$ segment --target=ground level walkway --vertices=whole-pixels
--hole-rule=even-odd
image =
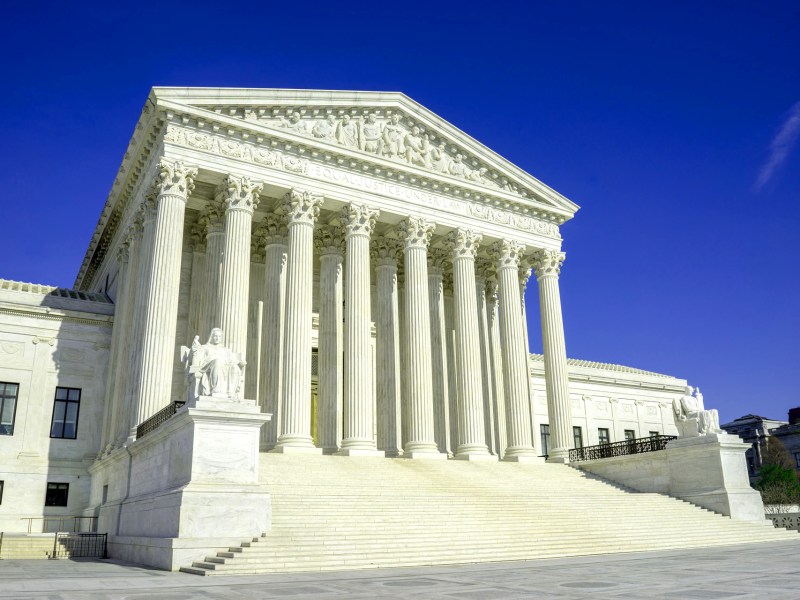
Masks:
[[[407,599],[467,599],[484,600],[522,598],[548,599],[611,598],[634,598],[687,600],[700,599],[800,599],[800,542],[796,541],[696,549],[456,566],[313,573],[205,577],[152,570],[114,561],[44,560],[0,560],[0,598],[74,599],[89,600],[268,599],[279,598],[327,600],[337,598],[360,599],[388,598]]]

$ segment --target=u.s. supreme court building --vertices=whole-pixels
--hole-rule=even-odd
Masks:
[[[693,536],[702,515],[704,540],[721,540],[727,531],[750,541],[777,535],[764,525],[726,520],[669,497],[677,491],[634,495],[568,466],[570,449],[677,434],[672,403],[684,394],[685,380],[632,368],[567,358],[558,282],[563,262],[561,226],[579,209],[574,203],[400,93],[248,89],[154,88],[147,99],[72,289],[0,280],[0,531],[41,531],[49,517],[68,516],[107,534],[111,556],[172,569],[184,567],[195,572],[249,572],[464,562],[590,553],[613,537],[617,551],[701,543]],[[531,284],[538,288],[543,355],[530,355],[524,290]],[[571,527],[591,509],[605,515],[588,531]]]

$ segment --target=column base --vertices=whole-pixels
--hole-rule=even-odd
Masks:
[[[506,455],[502,460],[504,462],[513,462],[531,464],[544,464],[545,462],[544,458],[540,456],[532,455],[514,455],[510,456]]]
[[[268,452],[270,453],[283,454],[313,455],[322,455],[322,450],[321,448],[305,446],[277,446]]]
[[[443,460],[447,460],[447,455],[443,453],[439,453],[438,451],[408,451],[403,454],[401,458],[414,459],[426,459]]]
[[[546,460],[547,463],[566,464],[570,462],[568,455],[560,455],[554,456],[550,455]]]
[[[386,452],[374,449],[366,449],[348,448],[346,449],[342,449],[337,452],[335,452],[334,456],[345,456],[374,457],[378,457],[383,458],[386,456]]]
[[[487,453],[489,452],[479,453],[474,453],[466,452],[468,453],[456,454],[454,458],[455,460],[476,461],[481,461],[485,462],[494,461],[498,461],[498,457],[495,455]]]

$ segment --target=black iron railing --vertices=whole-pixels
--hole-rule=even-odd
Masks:
[[[184,405],[185,401],[174,401],[163,409],[137,426],[136,435],[137,439],[138,439],[158,428],[160,426],[176,413],[178,409]]]
[[[677,436],[659,435],[612,443],[609,443],[581,448],[573,449],[569,451],[569,460],[572,462],[592,460],[635,454],[664,450],[668,442],[677,439]]]
[[[107,534],[103,533],[55,533],[53,552],[50,558],[54,559],[63,558],[107,558]]]

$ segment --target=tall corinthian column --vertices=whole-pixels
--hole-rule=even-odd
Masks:
[[[490,260],[480,257],[476,262],[476,278],[475,283],[478,313],[479,340],[481,364],[481,374],[482,386],[485,439],[490,452],[497,456],[495,430],[495,425],[497,417],[495,409],[495,392],[491,372],[491,340],[489,332],[489,322],[487,308],[486,293],[487,277],[492,272],[492,264]]]
[[[201,336],[208,336],[211,329],[220,326],[219,302],[222,262],[225,240],[225,206],[215,199],[206,208],[200,220],[206,230],[206,249],[205,282],[203,292],[201,326],[199,332]]]
[[[339,450],[342,438],[343,361],[343,256],[343,233],[339,227],[328,225],[315,229],[315,244],[321,256],[319,289],[318,374],[318,401],[317,440],[324,453],[333,453]]]
[[[159,173],[155,182],[157,211],[155,224],[147,300],[145,308],[141,352],[141,370],[139,374],[139,399],[137,417],[139,424],[170,403],[173,365],[176,352],[175,344],[184,222],[186,202],[194,186],[193,181],[197,174],[197,168],[161,158]]]
[[[224,242],[219,299],[219,325],[225,333],[225,344],[244,359],[247,351],[248,300],[249,296],[252,215],[259,201],[258,197],[263,185],[246,177],[228,175],[221,185],[217,197],[225,204],[226,210]]]
[[[264,301],[264,324],[262,336],[262,344],[264,360],[262,365],[259,402],[265,412],[273,415],[272,419],[263,425],[261,431],[261,450],[269,450],[275,447],[281,422],[282,378],[285,318],[287,256],[288,252],[286,219],[284,215],[269,213],[260,223],[259,228],[265,244]]]
[[[405,332],[407,352],[405,366],[407,387],[404,391],[404,401],[408,407],[408,425],[404,456],[410,458],[446,458],[445,454],[439,453],[435,439],[432,390],[431,338],[427,273],[427,250],[435,225],[422,218],[410,217],[401,222],[398,229],[404,243],[405,285]]]
[[[549,451],[548,462],[568,462],[569,450],[573,442],[571,407],[569,392],[568,373],[559,286],[558,281],[561,266],[565,257],[564,253],[552,250],[538,250],[533,257],[533,267],[538,281],[541,317],[546,389],[552,448]]]
[[[476,293],[475,258],[482,236],[469,230],[457,229],[450,233],[446,241],[452,253],[454,284],[454,311],[457,349],[456,354],[459,365],[457,372],[458,402],[459,444],[454,458],[470,460],[496,458],[489,453],[485,440],[485,424],[483,406],[483,388],[481,372],[480,337],[478,317],[478,307]]]
[[[313,228],[319,213],[322,197],[309,192],[293,189],[283,198],[283,208],[287,214],[288,232],[288,260],[286,290],[286,319],[284,336],[281,428],[275,451],[280,452],[317,452],[311,436],[311,353],[313,262]]]
[[[487,325],[489,341],[489,372],[491,376],[491,384],[493,391],[493,410],[495,417],[493,425],[493,437],[495,441],[494,451],[501,459],[507,446],[506,421],[506,406],[502,356],[498,308],[498,287],[496,277],[487,277],[486,287],[487,309]]]
[[[372,241],[372,255],[376,272],[376,338],[377,444],[378,448],[385,451],[386,455],[394,457],[402,455],[401,426],[401,382],[398,270],[397,260],[402,245],[398,240],[381,237]]]
[[[363,205],[351,204],[343,208],[342,219],[345,228],[346,246],[345,276],[344,385],[344,414],[343,437],[341,454],[383,456],[383,452],[377,450],[373,431],[375,416],[375,402],[372,373],[372,356],[370,347],[371,331],[370,264],[370,239],[378,212]]]
[[[527,362],[524,347],[524,336],[518,274],[520,256],[525,247],[508,239],[497,242],[493,247],[493,253],[496,259],[496,268],[501,303],[500,318],[506,401],[506,415],[508,446],[505,450],[504,460],[510,461],[539,460],[532,445],[531,426]]]
[[[445,320],[444,287],[444,272],[445,266],[450,266],[450,253],[443,249],[435,248],[428,252],[428,275],[429,303],[431,327],[431,352],[435,438],[440,452],[453,456],[449,424],[450,416],[449,405],[450,393],[448,369],[453,367],[448,363],[447,342],[447,330]]]

